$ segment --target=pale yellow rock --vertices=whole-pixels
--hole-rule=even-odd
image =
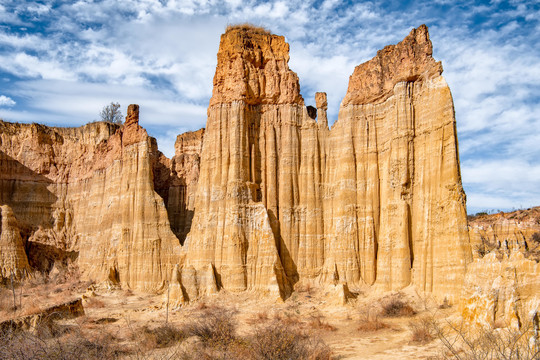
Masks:
[[[508,257],[498,259],[496,253],[491,253],[480,259],[477,259],[469,265],[460,302],[460,309],[463,316],[466,320],[483,325],[489,324],[508,325],[519,327],[523,324],[530,323],[532,314],[540,308],[540,264],[532,260],[526,259],[521,252],[515,251]]]
[[[341,283],[339,284],[331,285],[327,285],[325,288],[326,296],[331,304],[336,305],[346,305],[352,299],[354,299],[354,295],[350,291],[346,283]]]
[[[397,290],[412,284],[441,298],[457,301],[467,266],[472,259],[468,236],[464,194],[461,183],[452,97],[446,83],[440,74],[443,68],[431,56],[432,51],[426,26],[414,30],[400,44],[387,47],[372,60],[356,68],[336,123],[329,131],[326,116],[327,101],[324,93],[316,93],[317,121],[309,116],[299,92],[296,75],[287,67],[288,47],[282,37],[232,27],[222,36],[203,149],[194,218],[186,250],[187,261],[199,272],[209,263],[214,265],[219,285],[227,289],[239,291],[278,281],[281,291],[301,279],[318,279],[322,283],[346,282],[350,285],[375,284],[382,290]],[[278,276],[269,271],[259,272],[257,281],[251,275],[257,261],[275,265]],[[269,258],[249,257],[253,245],[264,249]],[[253,232],[254,224],[270,224],[271,231]],[[255,205],[261,206],[256,218],[250,211]]]
[[[83,278],[99,281],[107,281],[111,268],[117,269],[120,285],[153,292],[163,287],[173,268],[180,260],[180,243],[171,230],[163,200],[154,190],[154,160],[158,155],[156,143],[138,124],[138,106],[132,105],[128,110],[128,120],[122,128],[112,124],[100,123],[89,124],[80,128],[50,128],[36,124],[26,125],[1,122],[0,127],[1,180],[0,201],[11,206],[25,228],[37,228],[40,232],[29,237],[31,241],[52,246],[63,251],[78,252],[78,264]],[[39,257],[39,253],[30,255]]]
[[[183,291],[181,281],[180,271],[178,265],[176,265],[173,270],[173,272],[168,286],[168,290],[164,292],[163,299],[163,306],[169,306],[169,308],[174,309],[182,306],[186,301]]]
[[[19,280],[24,278],[30,274],[30,268],[24,248],[23,241],[21,237],[19,228],[12,209],[7,205],[2,205],[0,208],[1,213],[0,242],[0,280],[6,281],[9,279]]]
[[[472,217],[469,223],[469,232],[472,246],[475,251],[475,256],[478,257],[480,251],[487,252],[493,249],[498,249],[503,251],[514,250],[525,251],[534,250],[540,246],[540,207],[534,207],[529,209],[510,212],[506,213],[502,212],[490,215],[480,215]]]
[[[158,152],[156,143],[138,124],[138,106],[131,105],[124,127],[99,123],[73,129],[0,123],[1,186],[0,201],[11,206],[25,228],[40,229],[29,236],[32,243],[51,244],[64,252],[78,252],[78,263],[84,278],[105,282],[114,268],[120,285],[152,291],[167,289],[173,276],[177,301],[188,301],[225,289],[229,291],[256,291],[286,298],[299,280],[326,285],[346,284],[352,287],[374,284],[380,290],[398,290],[410,285],[453,303],[458,299],[468,265],[472,259],[460,171],[453,104],[450,90],[441,74],[442,66],[432,58],[432,47],[425,25],[413,30],[401,43],[381,49],[375,58],[355,68],[336,123],[328,129],[326,93],[316,93],[316,110],[304,106],[297,75],[288,67],[289,47],[284,38],[250,26],[231,26],[221,39],[206,129],[178,136],[175,156],[169,160]]]

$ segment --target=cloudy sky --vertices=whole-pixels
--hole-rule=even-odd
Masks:
[[[141,107],[141,123],[158,141],[160,149],[168,156],[172,156],[174,140],[179,133],[204,127],[220,35],[228,24],[250,22],[285,36],[291,47],[290,67],[299,74],[305,104],[313,104],[314,91],[326,91],[329,98],[329,119],[335,121],[341,100],[345,94],[349,77],[355,66],[373,57],[378,49],[400,41],[411,29],[424,23],[428,25],[434,48],[434,57],[443,62],[444,74],[452,90],[455,103],[463,181],[468,198],[468,212],[472,213],[486,209],[510,209],[540,205],[540,5],[538,0],[506,1],[496,0],[479,2],[456,0],[407,1],[390,0],[382,1],[296,0],[270,2],[230,0],[138,0],[20,1],[0,0],[0,117],[7,121],[36,122],[59,126],[78,126],[97,119],[103,106],[113,101],[121,103],[124,115],[128,104],[137,102]]]

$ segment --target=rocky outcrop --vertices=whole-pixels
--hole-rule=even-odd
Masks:
[[[469,230],[471,241],[474,251],[475,260],[468,268],[460,303],[461,312],[466,320],[483,325],[510,325],[517,328],[530,325],[533,316],[540,308],[540,280],[539,275],[540,269],[540,206],[524,210],[519,210],[507,213],[501,212],[490,215],[484,213],[469,217]]]
[[[1,213],[0,232],[0,281],[3,282],[8,280],[6,279],[20,279],[26,277],[30,272],[30,268],[18,225],[12,210],[8,205],[2,205],[0,208]]]
[[[490,215],[486,214],[482,214],[470,217],[469,224],[469,232],[472,246],[475,251],[474,253],[477,257],[495,249],[508,252],[508,250],[516,250],[527,253],[534,250],[540,246],[540,207],[535,207],[525,210],[518,210],[506,213],[502,212]]]
[[[83,277],[98,281],[106,281],[112,269],[118,273],[121,284],[138,289],[155,290],[163,286],[175,264],[179,262],[180,246],[178,240],[171,231],[163,200],[154,190],[153,159],[159,158],[156,142],[138,124],[138,106],[130,105],[124,127],[105,123],[93,123],[80,128],[50,128],[35,124],[30,125],[2,123],[0,131],[2,162],[0,196],[3,203],[11,206],[30,243],[76,253],[77,261]],[[39,257],[39,252],[34,252],[32,256]]]
[[[4,334],[16,331],[25,330],[35,332],[51,326],[54,320],[69,319],[80,317],[85,315],[83,304],[81,298],[68,301],[67,302],[51,306],[36,313],[0,322],[0,332]]]
[[[205,128],[199,130],[178,135],[175,144],[175,156],[165,165],[165,175],[168,181],[161,181],[158,185],[155,180],[156,191],[161,194],[166,204],[172,230],[179,239],[182,245],[190,229],[195,206],[195,196],[197,184],[199,176],[200,162],[200,157]]]
[[[329,131],[326,116],[326,94],[316,95],[317,112],[306,109],[300,93],[296,74],[288,68],[288,46],[282,37],[240,27],[230,29],[222,36],[203,149],[193,225],[186,244],[186,263],[194,274],[206,271],[208,264],[214,265],[218,285],[231,290],[262,289],[278,286],[282,295],[289,291],[290,285],[302,278],[317,278],[321,283],[375,284],[383,290],[399,289],[412,284],[450,300],[457,299],[471,255],[468,236],[464,194],[461,183],[452,97],[441,74],[442,66],[431,57],[432,49],[426,26],[414,30],[398,45],[386,47],[372,60],[355,68],[336,124]]]
[[[530,325],[534,315],[540,308],[540,263],[524,257],[523,252],[513,251],[508,255],[498,257],[496,253],[491,253],[473,262],[469,266],[460,303],[460,309],[464,318],[469,321],[483,325],[512,326],[516,328]]]
[[[162,289],[169,280],[169,300],[174,306],[223,288],[232,291],[253,290],[286,298],[299,280],[322,284],[347,301],[349,288],[367,284],[382,290],[396,290],[411,285],[452,301],[457,300],[471,256],[465,208],[465,197],[461,184],[453,104],[450,91],[441,74],[442,66],[432,58],[432,48],[426,26],[415,29],[401,42],[379,51],[375,58],[355,68],[336,123],[328,129],[326,93],[316,93],[316,108],[304,106],[297,75],[288,67],[289,47],[284,38],[250,26],[232,26],[222,35],[206,129],[177,136],[175,157],[168,159],[159,152],[155,142],[138,124],[138,107],[131,105],[124,126],[98,123],[74,129],[0,123],[2,166],[0,200],[11,206],[29,243],[50,245],[67,253],[74,254],[84,277],[149,290]]]
[[[328,257],[333,258],[341,277],[352,283],[362,281],[375,284],[383,290],[397,290],[412,283],[422,290],[456,301],[471,255],[466,224],[465,197],[461,183],[453,103],[449,88],[441,75],[442,67],[431,57],[432,48],[426,26],[415,29],[400,43],[380,51],[375,58],[357,67],[351,77],[347,94],[340,109],[339,117],[328,138],[329,147],[326,184],[329,194],[325,206],[325,232],[328,243]],[[329,264],[329,271],[333,271],[333,265]]]

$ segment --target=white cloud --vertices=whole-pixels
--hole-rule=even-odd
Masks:
[[[17,103],[12,99],[4,95],[0,95],[0,107],[4,106],[9,107],[13,106]]]
[[[113,100],[122,104],[137,103],[141,104],[141,121],[170,154],[174,140],[167,140],[175,131],[194,130],[204,125],[206,110],[211,93],[220,35],[228,23],[250,22],[286,36],[291,48],[290,68],[298,73],[306,103],[312,104],[314,91],[326,91],[329,99],[329,120],[336,120],[339,104],[346,91],[349,77],[355,66],[375,56],[378,49],[401,40],[414,27],[427,22],[434,46],[434,57],[443,62],[446,77],[454,97],[463,170],[462,175],[470,206],[507,207],[525,199],[527,194],[540,204],[533,178],[540,163],[540,123],[540,49],[536,45],[540,22],[540,10],[535,2],[526,0],[501,4],[497,1],[478,5],[463,1],[414,2],[409,5],[368,1],[349,4],[334,0],[247,1],[231,0],[125,0],[82,0],[52,5],[52,1],[21,2],[0,0],[0,77],[10,79],[10,95],[18,100],[17,109],[2,108],[2,117],[20,121],[43,121],[53,124],[76,125],[95,119],[101,106]],[[40,20],[39,26],[22,22],[28,18]],[[510,175],[500,175],[500,168]]]

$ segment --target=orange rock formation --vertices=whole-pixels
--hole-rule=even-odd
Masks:
[[[315,282],[341,290],[367,283],[383,290],[395,290],[412,285],[454,302],[458,298],[471,255],[463,190],[461,184],[453,104],[440,64],[433,59],[427,27],[421,25],[398,44],[379,51],[375,58],[355,68],[337,122],[328,129],[326,93],[316,93],[316,109],[305,107],[296,73],[288,68],[289,46],[283,37],[247,27],[230,27],[221,39],[206,130],[178,135],[175,156],[169,160],[157,151],[156,143],[138,124],[138,106],[130,105],[124,127],[99,122],[75,129],[48,128],[43,126],[0,123],[1,195],[2,204],[10,204],[30,243],[47,244],[78,255],[77,261],[84,276],[98,281],[112,279],[126,286],[156,291],[169,280],[174,300],[179,303],[223,288],[233,291],[254,290],[286,298],[298,281]]]

